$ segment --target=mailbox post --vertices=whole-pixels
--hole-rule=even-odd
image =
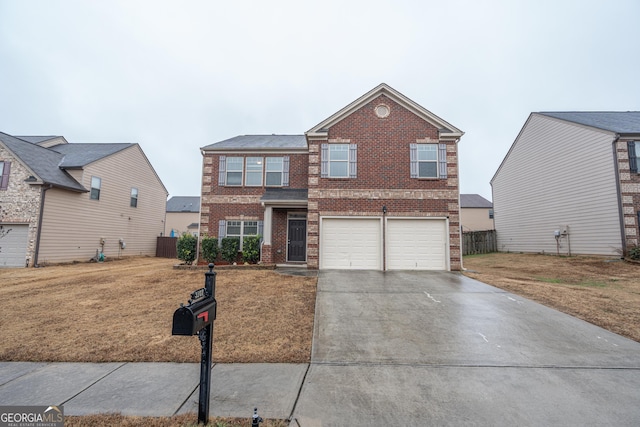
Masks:
[[[172,335],[198,335],[201,345],[201,360],[200,373],[199,396],[198,423],[208,424],[209,418],[210,383],[212,358],[213,324],[216,317],[217,305],[215,298],[215,290],[216,274],[213,263],[209,263],[209,271],[205,273],[205,287],[197,290],[192,293],[187,305],[183,305],[174,312],[173,320]]]

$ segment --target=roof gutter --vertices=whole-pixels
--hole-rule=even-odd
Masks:
[[[622,249],[622,257],[626,256],[627,249],[625,232],[623,203],[621,191],[620,177],[618,159],[617,153],[617,149],[616,145],[620,138],[620,135],[616,133],[612,141],[612,147],[614,167],[615,174],[616,190],[617,197],[618,201],[619,219],[621,237]]]
[[[41,192],[41,197],[39,215],[37,232],[35,249],[33,266],[38,268],[38,261],[40,244],[41,238],[42,224],[44,208],[45,198],[46,191],[54,187],[51,183],[46,187],[42,187]]]

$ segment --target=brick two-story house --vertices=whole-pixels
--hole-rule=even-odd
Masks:
[[[456,270],[461,269],[457,143],[464,133],[385,84],[381,84],[314,127],[302,135],[257,135],[239,136],[203,147],[203,177],[201,219],[201,233],[221,237],[259,234],[263,236],[261,259],[266,263],[298,263],[319,269],[367,269],[380,270],[413,269]]]

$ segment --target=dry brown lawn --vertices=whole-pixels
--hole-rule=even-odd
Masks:
[[[633,264],[610,258],[580,256],[570,257],[561,257],[537,254],[494,253],[494,254],[468,256],[464,258],[465,275],[494,286],[522,296],[582,319],[613,332],[640,342],[640,264]]]
[[[197,336],[171,336],[173,314],[181,302],[186,303],[192,291],[204,286],[204,270],[173,270],[176,260],[159,258],[141,257],[101,263],[85,263],[22,269],[0,269],[0,361],[123,362],[200,362],[200,344]],[[281,275],[271,270],[221,270],[217,271],[216,298],[218,302],[217,319],[214,324],[213,361],[223,363],[285,362],[302,363],[310,361],[310,355],[315,305],[316,279]]]

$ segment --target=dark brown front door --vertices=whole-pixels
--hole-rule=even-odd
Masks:
[[[306,261],[306,219],[290,219],[288,227],[288,261]]]

